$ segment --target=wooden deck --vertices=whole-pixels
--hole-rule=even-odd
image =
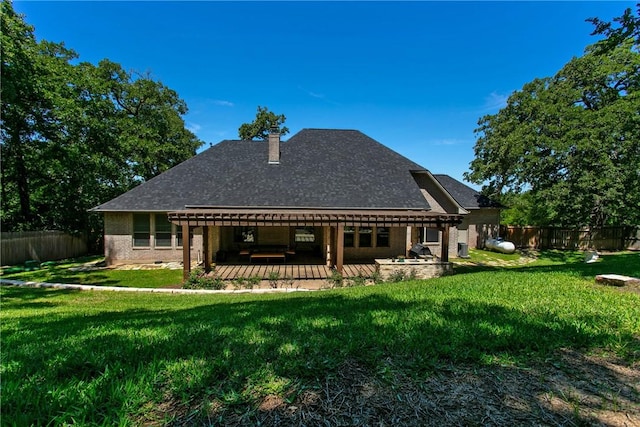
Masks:
[[[277,272],[280,278],[303,279],[318,279],[323,280],[331,276],[332,269],[325,265],[315,264],[281,264],[277,265],[271,264],[245,264],[241,265],[219,265],[215,266],[215,271],[220,278],[224,280],[232,280],[238,277],[248,278],[257,276],[263,279],[268,279],[270,273],[274,271]],[[355,277],[361,274],[366,277],[370,277],[376,269],[375,264],[345,264],[343,267],[343,277]]]

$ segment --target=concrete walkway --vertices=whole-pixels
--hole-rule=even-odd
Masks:
[[[260,288],[252,289],[224,290],[179,289],[165,288],[142,288],[126,287],[104,286],[79,285],[55,283],[35,282],[29,282],[5,279],[0,279],[0,285],[6,285],[21,286],[39,288],[48,288],[83,291],[100,291],[133,292],[162,293],[171,294],[238,294],[255,293],[259,294],[268,293],[277,293],[306,292],[311,290],[304,288],[274,288],[264,289]]]

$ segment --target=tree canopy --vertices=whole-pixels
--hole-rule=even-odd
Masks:
[[[281,135],[284,135],[288,133],[289,129],[283,125],[286,119],[285,114],[278,115],[270,111],[265,107],[258,106],[255,120],[250,123],[245,123],[240,126],[239,131],[239,137],[244,140],[261,139],[266,140],[272,128],[277,127]]]
[[[519,203],[526,202],[531,215],[538,223],[532,225],[594,226],[640,224],[640,61],[637,19],[629,10],[616,21],[620,26],[591,19],[596,25],[596,32],[605,34],[607,38],[587,47],[583,56],[570,60],[554,77],[536,78],[511,95],[506,106],[496,114],[482,117],[476,130],[475,158],[465,178],[472,182],[485,185],[483,189],[486,194],[505,201],[505,196],[527,192],[527,197],[519,199]]]
[[[120,194],[192,156],[202,143],[195,135],[186,129],[182,116],[187,112],[186,104],[177,93],[149,76],[126,71],[118,64],[106,59],[97,65],[77,61],[78,55],[62,43],[36,40],[33,27],[14,11],[11,1],[0,3],[3,53],[1,67],[1,101],[2,201],[0,215],[3,230],[57,229],[72,232],[95,232],[102,229],[101,218],[89,214],[87,210]]]

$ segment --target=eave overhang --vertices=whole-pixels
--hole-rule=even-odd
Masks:
[[[303,209],[244,209],[222,208],[208,208],[206,209],[188,209],[169,212],[168,217],[170,222],[178,225],[201,226],[336,226],[340,225],[349,226],[367,226],[390,227],[414,226],[423,227],[443,227],[447,225],[457,225],[461,223],[463,215],[437,213],[424,210],[356,210],[316,209],[311,210]]]

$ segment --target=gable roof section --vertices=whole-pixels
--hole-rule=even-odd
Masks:
[[[268,165],[268,143],[264,141],[237,141],[225,140],[112,200],[94,208],[93,211],[169,211],[195,207],[297,208],[342,209],[410,209],[429,210],[429,206],[409,172],[424,168],[358,131],[352,130],[335,130],[305,129],[280,144],[281,157],[279,165]]]
[[[432,208],[432,212],[445,212],[455,214],[467,214],[469,213],[442,185],[430,171],[416,171],[418,172],[411,173],[421,189],[423,195]]]
[[[435,178],[450,195],[462,206],[466,209],[495,208],[499,208],[503,207],[502,205],[481,194],[477,191],[461,182],[445,174],[434,174]]]

